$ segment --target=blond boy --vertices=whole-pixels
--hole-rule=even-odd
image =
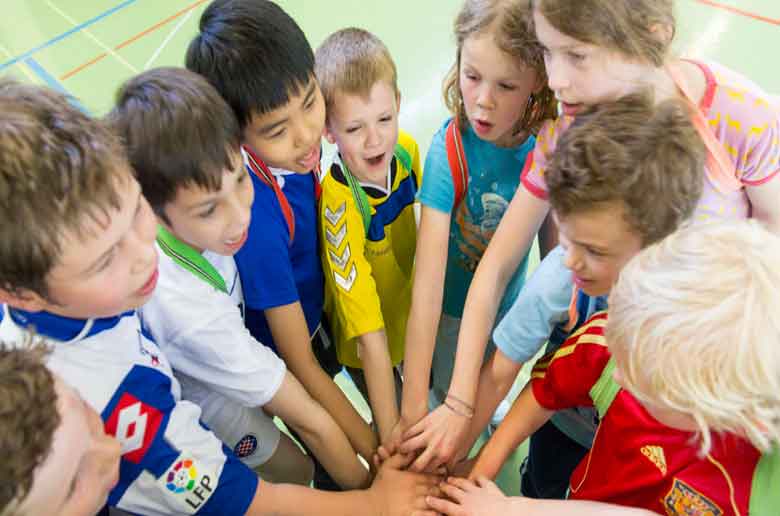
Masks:
[[[609,314],[598,313],[554,355],[536,367],[531,389],[543,412],[590,401],[597,409],[602,420],[591,451],[572,476],[568,498],[612,503],[651,511],[640,514],[716,514],[720,515],[775,514],[780,498],[780,357],[775,350],[780,339],[779,292],[780,239],[755,221],[730,221],[685,228],[643,251],[625,266],[609,298]],[[434,500],[433,505],[448,515],[483,514],[474,502],[493,503],[493,514],[605,514],[619,514],[606,505],[507,499],[482,477],[478,488],[465,481],[456,481],[444,490],[456,503]]]
[[[325,309],[330,318],[339,361],[344,364],[371,406],[381,441],[385,441],[398,418],[398,399],[401,390],[400,375],[395,368],[403,358],[406,323],[411,298],[412,274],[416,240],[416,226],[413,207],[421,176],[418,145],[410,136],[398,130],[399,94],[395,65],[386,47],[377,37],[362,29],[347,28],[330,35],[315,53],[315,69],[326,103],[326,138],[337,145],[338,151],[333,163],[323,176],[320,215],[326,295]]]

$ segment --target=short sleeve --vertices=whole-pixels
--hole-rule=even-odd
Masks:
[[[606,312],[598,312],[577,331],[569,337],[560,349],[541,358],[534,366],[531,377],[532,387],[535,398],[542,406],[550,410],[558,410],[568,408],[594,406],[589,391],[597,382],[608,362],[610,357],[604,336],[604,329],[607,319]]]
[[[324,183],[321,201],[323,218],[321,224],[323,249],[322,260],[326,286],[332,302],[329,307],[329,316],[337,318],[343,333],[339,336],[346,341],[367,333],[384,328],[381,306],[370,264],[364,255],[366,239],[363,220],[351,197],[342,196],[331,190],[342,189],[341,185],[332,180]]]
[[[514,302],[494,331],[493,338],[496,345],[507,357],[516,362],[523,363],[531,360],[547,341],[556,325],[567,320],[573,286],[570,272],[563,264],[564,250],[559,245],[549,253],[539,265],[519,293]]]
[[[743,153],[739,153],[738,168],[741,172],[741,181],[748,186],[757,186],[765,183],[777,177],[780,170],[780,110],[767,104],[762,104],[753,108],[760,111],[757,115],[757,119],[745,126],[746,136]]]
[[[550,159],[556,147],[557,142],[561,135],[573,122],[573,117],[562,116],[555,120],[547,120],[542,126],[536,138],[536,144],[531,155],[526,161],[521,177],[522,185],[532,194],[541,200],[547,200],[548,192],[544,176]]]
[[[445,133],[448,121],[434,136],[426,156],[422,185],[418,197],[421,204],[438,210],[445,213],[451,213],[454,205],[454,187],[446,151],[445,140]]]
[[[247,306],[257,310],[263,310],[299,301],[299,296],[291,261],[289,245],[290,237],[288,228],[273,190],[251,174],[255,191],[255,199],[252,206],[252,218],[248,232],[247,241],[234,257],[239,270]]]
[[[198,381],[214,391],[244,406],[253,407],[263,406],[271,400],[281,385],[286,369],[284,362],[270,349],[256,340],[245,327],[239,308],[229,296],[214,289],[193,276],[190,278],[178,278],[179,282],[167,281],[160,285],[152,299],[141,311],[141,317],[144,325],[153,335],[175,370]]]

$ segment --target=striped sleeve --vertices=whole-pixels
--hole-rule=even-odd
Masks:
[[[595,314],[565,341],[559,349],[542,357],[534,366],[531,377],[532,389],[536,400],[545,408],[554,410],[580,406],[592,406],[592,401],[589,392],[600,376],[610,357],[604,335],[604,329],[607,319],[607,313],[603,311]]]

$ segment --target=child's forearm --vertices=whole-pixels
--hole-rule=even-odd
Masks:
[[[398,406],[396,398],[395,383],[392,363],[387,344],[387,339],[384,330],[380,330],[362,335],[358,338],[359,355],[362,363],[373,415],[376,422],[381,442],[388,438],[392,429],[398,420]]]
[[[345,433],[353,446],[363,458],[370,462],[377,446],[376,436],[332,378],[323,371],[312,350],[305,318],[298,302],[265,310],[265,314],[275,341],[288,369],[300,382],[311,396],[330,414]]]
[[[359,414],[341,389],[322,369],[318,367],[319,371],[313,372],[309,379],[308,385],[304,383],[307,390],[327,411],[346,435],[351,445],[364,459],[370,463],[378,445],[376,435],[365,420]]]
[[[469,478],[474,479],[480,476],[485,476],[493,480],[510,454],[527,438],[547,421],[552,416],[553,412],[542,407],[536,400],[529,384],[520,394],[513,404],[508,414],[482,450]]]
[[[474,401],[480,365],[500,303],[509,281],[531,246],[534,238],[548,211],[548,203],[539,199],[520,187],[515,194],[487,248],[475,272],[465,303],[458,342],[458,347],[450,392],[470,403]]]
[[[443,294],[448,252],[449,230],[451,219],[450,214],[423,205],[416,250],[412,300],[408,320],[405,342],[404,373],[404,382],[401,409],[401,417],[409,423],[415,423],[426,415],[431,366],[443,301]]]
[[[347,490],[367,487],[370,479],[369,471],[359,462],[355,451],[342,430],[324,409],[314,402],[312,405],[299,407],[305,418],[302,425],[292,425],[301,436],[328,473],[341,487]]]
[[[504,355],[500,350],[496,350],[492,357],[483,365],[480,374],[476,398],[474,415],[472,420],[467,443],[470,448],[487,425],[500,402],[504,399],[514,383],[523,364],[514,362]]]

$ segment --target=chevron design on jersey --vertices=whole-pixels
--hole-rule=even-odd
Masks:
[[[324,214],[327,221],[334,227],[336,227],[345,214],[346,202],[345,200],[335,211],[331,211],[330,207],[326,205]]]
[[[351,257],[351,251],[348,243],[341,255],[336,254],[332,249],[328,249],[328,253],[332,262],[340,269],[343,271],[345,271]]]
[[[664,452],[662,447],[658,446],[647,445],[640,448],[641,453],[660,470],[663,476],[666,476],[667,472],[667,465]]]
[[[325,228],[326,232],[326,239],[330,245],[336,248],[340,247],[346,235],[347,227],[346,221],[335,233],[328,228]]]
[[[349,292],[354,284],[357,278],[357,270],[355,264],[353,263],[348,275],[346,277],[342,275],[335,271],[333,272],[335,281],[338,286],[345,291]]]

